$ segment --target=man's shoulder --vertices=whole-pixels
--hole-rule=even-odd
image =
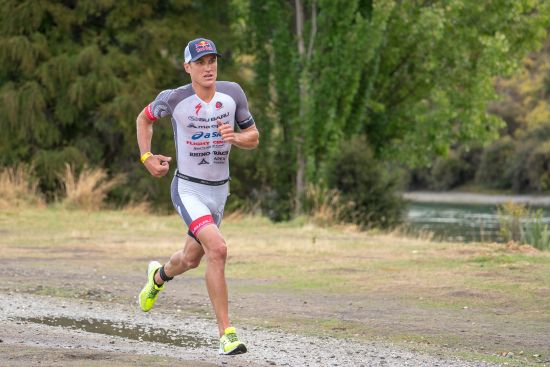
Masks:
[[[170,94],[169,99],[173,100],[174,101],[178,101],[186,98],[194,94],[195,94],[191,85],[192,84],[185,84],[187,85],[180,86],[176,88],[169,90]]]
[[[243,90],[239,84],[235,82],[227,81],[217,81],[216,84],[216,90],[219,92],[230,95],[231,96],[235,99],[244,94]]]

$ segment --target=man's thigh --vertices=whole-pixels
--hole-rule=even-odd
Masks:
[[[196,235],[198,239],[202,245],[205,252],[207,253],[215,247],[220,246],[225,246],[225,242],[221,233],[218,227],[214,224],[208,224],[201,229]]]

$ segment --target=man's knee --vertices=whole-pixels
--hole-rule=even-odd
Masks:
[[[201,257],[193,257],[187,256],[184,258],[184,262],[187,268],[189,269],[193,269],[198,267],[200,263],[201,259]]]
[[[227,246],[224,240],[223,239],[219,239],[210,245],[210,248],[207,255],[210,262],[211,261],[218,261],[225,262],[227,258]]]

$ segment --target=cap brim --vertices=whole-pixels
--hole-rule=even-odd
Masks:
[[[197,55],[196,57],[189,60],[189,62],[196,61],[201,58],[207,55],[213,54],[217,56],[218,57],[222,57],[222,55],[216,52],[208,52],[204,53],[200,54],[202,55]]]

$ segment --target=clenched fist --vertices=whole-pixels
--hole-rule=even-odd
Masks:
[[[226,143],[233,144],[235,141],[235,133],[233,128],[230,124],[226,123],[223,123],[221,119],[217,120],[218,129],[219,133],[220,133],[222,138]]]
[[[147,169],[151,174],[152,176],[156,177],[160,177],[164,176],[168,173],[169,169],[169,163],[172,158],[161,155],[154,155],[145,160],[144,164]]]

